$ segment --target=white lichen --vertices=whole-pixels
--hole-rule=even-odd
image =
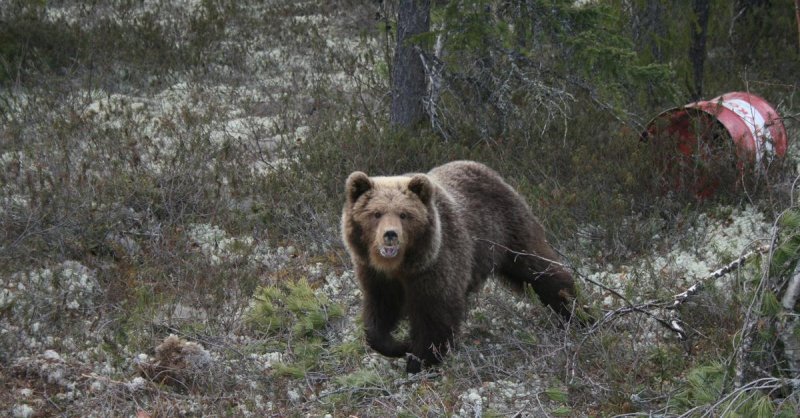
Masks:
[[[34,409],[30,406],[26,404],[17,404],[12,408],[11,415],[15,418],[29,418],[34,416]]]

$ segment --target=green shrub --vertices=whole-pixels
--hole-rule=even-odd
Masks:
[[[726,389],[726,378],[730,379],[729,371],[725,364],[720,362],[698,366],[690,370],[687,374],[684,383],[672,400],[672,404],[680,410],[686,410],[696,406],[711,404],[718,400]]]
[[[343,310],[341,306],[332,302],[324,295],[315,292],[304,278],[296,282],[289,282],[276,286],[264,286],[257,288],[245,319],[246,323],[254,332],[263,334],[272,335],[280,331],[291,330],[294,336],[299,338],[312,337],[332,320],[343,317]]]
[[[245,317],[245,322],[252,331],[261,335],[285,338],[290,342],[286,345],[290,353],[283,362],[274,365],[277,375],[292,378],[303,378],[309,371],[326,368],[320,358],[330,349],[327,345],[324,330],[331,321],[342,317],[344,313],[342,306],[331,302],[325,295],[315,293],[304,278],[296,282],[285,282],[275,286],[264,286],[257,288]]]
[[[678,411],[695,411],[690,416],[703,416],[707,414],[726,417],[786,417],[795,416],[797,404],[793,399],[787,399],[777,403],[769,393],[757,389],[745,387],[741,388],[731,388],[732,371],[722,363],[717,362],[711,364],[701,365],[689,370],[684,381],[678,388],[676,393],[670,400],[668,408]],[[765,387],[769,387],[769,383],[765,382]]]

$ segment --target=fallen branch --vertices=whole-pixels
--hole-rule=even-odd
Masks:
[[[696,294],[704,288],[707,282],[715,280],[726,275],[731,272],[739,269],[747,261],[753,256],[762,254],[768,251],[771,248],[768,246],[761,246],[746,253],[737,259],[725,266],[713,272],[690,287],[685,291],[674,296],[674,299],[669,309],[676,309],[692,296]]]
[[[666,328],[678,334],[678,338],[682,340],[686,337],[685,331],[680,325],[679,321],[664,319],[656,315],[649,310],[666,307],[664,302],[652,301],[635,305],[621,294],[613,289],[587,277],[581,276],[582,279],[611,293],[618,298],[625,302],[626,306],[606,312],[603,317],[593,324],[587,333],[592,334],[604,324],[629,313],[642,313],[649,316]]]
[[[744,254],[732,262],[712,272],[681,293],[674,296],[672,302],[651,301],[640,304],[635,304],[615,290],[601,283],[579,274],[573,269],[576,276],[610,293],[624,302],[625,306],[607,312],[588,329],[587,334],[592,334],[605,324],[630,313],[642,313],[652,318],[659,324],[672,332],[676,333],[679,340],[684,341],[687,337],[683,321],[674,314],[668,318],[664,318],[651,311],[658,309],[676,310],[691,297],[699,292],[710,282],[718,279],[740,268],[753,257],[764,253],[770,250],[771,246],[763,245]],[[534,257],[565,269],[565,264],[539,255],[520,251],[516,251],[490,240],[482,239],[476,241],[482,241],[498,247],[518,257]],[[800,294],[800,277],[798,277],[796,291]]]
[[[671,303],[655,301],[637,305],[633,304],[618,292],[600,283],[585,277],[583,279],[611,293],[618,298],[624,301],[627,306],[607,312],[589,331],[590,334],[603,324],[609,322],[612,318],[634,312],[643,313],[655,319],[658,323],[676,334],[680,340],[685,340],[687,335],[681,320],[674,315],[667,319],[662,318],[649,311],[653,309],[666,309],[675,310],[692,296],[701,291],[708,282],[718,279],[738,269],[753,256],[761,254],[769,250],[770,246],[761,246],[746,253],[727,265],[714,271],[693,285],[685,291],[675,296]]]
[[[624,298],[621,298],[631,305],[606,312],[602,318],[592,325],[586,334],[592,334],[604,324],[629,313],[641,313],[651,317],[661,325],[671,331],[676,333],[680,340],[686,339],[686,333],[683,327],[681,326],[682,322],[676,319],[665,319],[651,312],[651,309],[665,308],[661,302],[648,302],[643,304],[633,305]]]

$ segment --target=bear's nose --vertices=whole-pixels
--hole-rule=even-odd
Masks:
[[[393,241],[397,239],[398,235],[396,231],[392,230],[389,230],[385,232],[383,237],[385,241]]]

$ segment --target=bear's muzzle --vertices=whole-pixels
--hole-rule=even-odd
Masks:
[[[389,258],[393,258],[397,256],[399,252],[400,247],[399,238],[397,232],[393,230],[389,230],[384,232],[383,237],[383,244],[379,248],[379,252],[382,257]]]

